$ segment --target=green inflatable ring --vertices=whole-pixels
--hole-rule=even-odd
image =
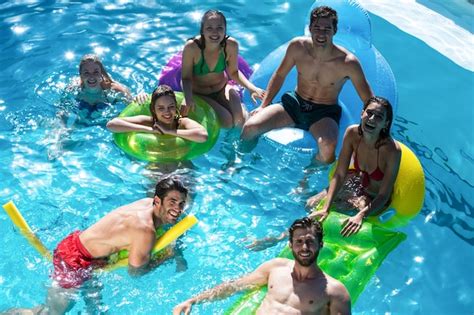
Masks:
[[[215,144],[219,134],[220,128],[217,117],[213,109],[203,100],[196,96],[193,98],[196,105],[195,110],[189,113],[189,117],[202,125],[208,131],[208,138],[206,142],[202,143],[198,143],[173,136],[139,132],[113,133],[114,140],[118,147],[128,154],[138,159],[153,162],[169,162],[185,160],[190,160],[209,151]],[[121,113],[118,117],[127,117],[139,115],[151,115],[149,108],[149,103],[142,105],[132,102]],[[183,97],[182,92],[175,92],[178,105],[182,103]]]
[[[326,273],[342,282],[349,292],[353,305],[366,285],[370,280],[387,255],[403,241],[406,239],[406,235],[401,232],[392,231],[380,226],[365,222],[358,233],[349,237],[342,237],[340,232],[343,222],[349,217],[332,209],[329,215],[323,223],[324,235],[324,245],[319,254],[318,259],[318,265]],[[267,286],[245,293],[232,307],[225,312],[226,315],[241,315],[254,314],[263,300],[267,291]],[[287,245],[278,257],[294,259],[290,249]]]

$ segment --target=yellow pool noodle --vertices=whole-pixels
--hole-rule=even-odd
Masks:
[[[183,234],[194,225],[198,222],[197,218],[192,214],[190,214],[173,226],[160,237],[155,244],[151,252],[153,255],[164,248]],[[121,259],[114,263],[110,264],[101,269],[104,271],[111,271],[121,267],[124,267],[128,265],[128,257]]]
[[[36,236],[31,229],[21,214],[16,206],[13,202],[14,201],[10,201],[2,206],[14,224],[19,228],[20,232],[28,241],[41,255],[49,260],[53,259],[52,258],[51,253]]]

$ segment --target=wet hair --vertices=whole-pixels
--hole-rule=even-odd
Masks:
[[[95,54],[85,54],[81,59],[79,65],[79,73],[80,75],[82,73],[82,69],[85,63],[88,62],[92,62],[98,65],[100,68],[103,79],[104,82],[108,85],[109,85],[114,82],[111,77],[108,73],[103,65],[103,64],[99,57]],[[81,79],[81,84],[83,83]]]
[[[322,244],[323,242],[323,230],[321,225],[318,221],[310,219],[309,217],[303,217],[303,218],[295,220],[289,229],[289,240],[291,244],[293,241],[293,235],[295,230],[298,229],[310,229],[313,233],[313,235],[317,238],[319,243]]]
[[[310,28],[318,19],[323,18],[331,18],[335,34],[337,31],[338,18],[337,13],[335,10],[328,6],[320,6],[315,8],[311,11],[310,18]]]
[[[172,176],[168,175],[161,178],[160,179],[157,183],[155,188],[155,192],[154,196],[158,196],[162,202],[170,190],[171,191],[177,191],[185,195],[185,199],[186,198],[188,194],[188,190],[185,186],[180,177],[181,176],[173,175]]]
[[[153,125],[159,122],[158,121],[157,115],[155,109],[155,104],[158,99],[159,98],[167,95],[172,96],[175,102],[176,103],[177,103],[175,94],[173,90],[170,86],[166,85],[159,85],[152,93],[150,105],[150,110],[152,117],[153,121]]]
[[[375,147],[378,148],[382,145],[384,140],[390,138],[390,133],[391,127],[393,120],[393,109],[391,103],[386,99],[382,97],[378,96],[372,96],[364,103],[363,110],[364,112],[371,103],[376,103],[381,105],[385,108],[386,114],[386,121],[388,122],[387,127],[384,127],[380,132],[379,137],[375,143]],[[360,123],[358,127],[358,132],[361,137],[363,132],[361,124]]]
[[[217,16],[221,18],[224,24],[225,29],[227,32],[227,24],[226,19],[224,15],[221,11],[212,9],[205,12],[201,19],[200,32],[200,41],[193,37],[193,41],[197,44],[201,51],[202,56],[204,53],[205,46],[204,27],[205,21],[211,17],[212,16]],[[220,46],[223,48],[225,60],[227,60],[227,56],[226,49],[227,39],[230,37],[225,34],[224,39],[220,42]],[[202,68],[204,65],[204,63],[201,63],[201,71],[202,73]]]

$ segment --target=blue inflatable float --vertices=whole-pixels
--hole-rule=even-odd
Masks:
[[[321,0],[314,3],[306,16],[308,23],[311,10],[317,6],[328,5],[338,12],[338,29],[334,39],[334,44],[342,46],[351,52],[359,59],[366,77],[375,95],[385,97],[391,102],[395,115],[397,107],[397,91],[395,79],[392,71],[386,60],[372,44],[371,33],[371,24],[368,13],[355,1],[350,0],[328,1]],[[309,132],[294,128],[282,128],[265,133],[262,138],[276,148],[305,153],[313,155],[317,153],[317,143]],[[349,125],[359,123],[363,103],[349,80],[344,86],[339,96],[339,103],[343,110],[340,123],[339,138],[337,152],[339,152],[344,132]],[[260,66],[249,79],[257,86],[266,87],[273,73],[277,69],[285,54],[288,44],[285,43],[272,52],[260,62]],[[296,67],[288,75],[283,85],[273,102],[279,102],[283,93],[295,89],[297,80]],[[244,94],[244,103],[252,109],[253,104],[247,91]],[[308,25],[305,26],[305,34],[309,35]]]

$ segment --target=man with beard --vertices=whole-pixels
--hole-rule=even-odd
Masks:
[[[73,305],[75,292],[85,282],[91,279],[94,269],[105,266],[109,256],[122,250],[128,250],[128,273],[133,276],[139,276],[150,270],[152,266],[159,263],[155,259],[151,265],[151,252],[156,242],[156,230],[165,225],[174,224],[182,213],[185,205],[188,191],[178,176],[168,176],[157,182],[154,198],[144,198],[122,206],[110,212],[91,226],[83,231],[74,231],[61,241],[54,251],[53,260],[54,269],[52,274],[53,284],[49,290],[45,305],[38,306],[33,309],[14,309],[7,311],[7,314],[65,314]]]
[[[289,229],[289,244],[295,260],[291,260],[283,258],[277,258],[264,263],[254,271],[236,280],[224,283],[187,300],[174,308],[173,314],[178,315],[182,313],[189,314],[191,310],[192,304],[204,301],[209,301],[226,297],[238,291],[256,288],[267,285],[268,291],[262,303],[258,309],[256,314],[351,314],[350,298],[347,290],[342,283],[326,274],[317,266],[316,262],[319,252],[323,245],[322,239],[323,235],[321,224],[306,217],[296,220]]]

